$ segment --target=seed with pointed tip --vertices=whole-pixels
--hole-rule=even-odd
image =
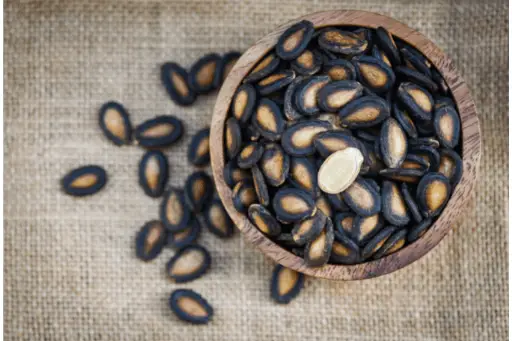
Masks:
[[[324,64],[323,69],[324,73],[328,75],[332,81],[352,80],[356,80],[356,71],[353,64],[349,61],[344,59],[333,59]]]
[[[196,241],[199,236],[201,231],[201,227],[197,219],[191,219],[187,228],[182,231],[178,232],[167,232],[167,241],[166,246],[170,247],[174,249],[180,249],[185,246],[192,244]]]
[[[357,215],[354,219],[352,229],[350,235],[357,243],[361,246],[365,245],[368,241],[382,229],[384,222],[379,213],[373,215],[365,217]]]
[[[278,303],[283,304],[287,304],[297,296],[300,292],[303,287],[305,278],[304,274],[295,271],[279,264],[275,266],[273,271],[271,283],[271,295],[274,300]]]
[[[222,203],[219,199],[215,198],[211,202],[207,207],[200,217],[200,223],[206,227],[209,231],[213,233],[217,236],[221,238],[228,238],[232,236],[234,232],[234,227],[233,223],[227,213]],[[237,207],[235,204],[235,208]]]
[[[290,183],[297,187],[306,191],[314,197],[316,196],[318,188],[317,175],[317,170],[316,166],[312,163],[310,159],[306,158],[292,157],[290,165],[289,175],[288,180],[289,178]]]
[[[62,178],[61,185],[64,192],[69,195],[80,197],[94,194],[101,190],[105,185],[107,181],[107,173],[102,167],[94,165],[90,165],[77,168],[71,171]]]
[[[314,146],[317,152],[324,158],[328,157],[335,152],[344,150],[348,148],[354,148],[359,149],[361,147],[356,138],[348,134],[343,131],[334,131],[330,131],[322,132],[316,135],[313,141]],[[363,152],[360,150],[361,154]]]
[[[449,106],[443,106],[443,107],[436,109],[434,116],[434,127],[435,131],[440,143],[445,147],[449,148],[453,148],[457,146],[459,142],[460,132],[461,129],[460,124],[460,120],[459,116],[457,112],[453,107]]]
[[[262,205],[267,206],[269,205],[270,200],[269,195],[268,188],[263,175],[259,168],[255,164],[251,169],[254,188],[259,201]]]
[[[187,245],[176,252],[176,253],[169,261],[166,266],[167,274],[171,280],[177,283],[182,283],[189,282],[202,276],[209,270],[211,263],[211,257],[208,251],[203,247],[199,245]]]
[[[299,222],[295,223],[293,229],[291,233],[294,240],[297,245],[303,245],[315,239],[322,230],[325,225],[326,217],[321,211],[317,210],[315,214],[311,217]]]
[[[318,94],[324,86],[328,84],[330,80],[328,76],[314,76],[304,80],[298,87],[295,94],[295,100],[294,102],[296,107],[303,115],[310,116],[317,114],[320,110],[318,100]]]
[[[256,90],[252,84],[248,83],[243,83],[238,89],[233,98],[231,105],[231,111],[233,115],[242,125],[246,124],[249,120],[253,112],[256,105],[256,101],[257,97]]]
[[[382,98],[375,96],[364,96],[349,103],[342,108],[339,112],[342,124],[352,129],[371,127],[379,124],[390,116],[389,104]]]
[[[277,91],[287,86],[292,82],[296,75],[294,71],[290,70],[284,70],[282,71],[278,71],[260,80],[256,84],[256,88],[261,95],[267,95]]]
[[[168,180],[168,161],[164,154],[160,151],[156,150],[157,151],[149,151],[144,154],[139,164],[139,183],[146,194],[151,197],[160,197],[163,193]]]
[[[318,106],[323,110],[329,112],[336,112],[348,103],[362,95],[363,89],[362,85],[358,81],[345,80],[343,81],[339,81],[331,82],[324,86],[318,93]]]
[[[162,148],[170,146],[181,138],[183,131],[183,125],[180,119],[176,117],[168,115],[163,116],[158,116],[152,119],[150,119],[137,126],[134,132],[135,139],[137,140],[139,145],[145,148]]]
[[[198,167],[202,167],[208,165],[210,161],[210,150],[209,146],[210,128],[203,128],[196,133],[193,137],[188,147],[187,156],[189,162],[194,165]]]
[[[427,173],[420,181],[417,188],[417,193],[416,195],[418,204],[425,217],[434,217],[440,214],[440,213],[450,198],[451,188],[448,178],[440,173]]]
[[[352,235],[353,231],[353,226],[354,222],[355,214],[351,212],[344,212],[342,213],[337,213],[334,218],[333,221],[335,231],[340,231],[345,234]]]
[[[304,261],[308,266],[313,267],[318,267],[323,265],[327,263],[330,257],[334,238],[333,224],[330,218],[327,216],[324,227],[317,237],[312,240],[306,245],[305,250],[304,257]]]
[[[278,219],[285,222],[296,222],[308,218],[314,214],[316,209],[314,200],[310,194],[303,190],[292,188],[280,188],[274,196],[272,202],[274,211]]]
[[[335,194],[343,192],[347,188],[348,188],[357,177],[363,162],[363,156],[359,149],[350,147],[343,150],[337,151],[329,156],[322,165],[318,173],[318,183],[321,190],[330,194]]]
[[[454,187],[460,180],[462,175],[463,165],[461,157],[454,151],[450,149],[444,148],[446,149],[441,149],[440,154],[440,162],[438,170],[441,174],[445,175],[450,181],[450,182]]]
[[[278,67],[280,63],[280,60],[275,53],[272,52],[265,56],[254,68],[245,79],[246,82],[254,82],[259,80],[269,75],[275,71]]]
[[[316,200],[316,207],[323,213],[328,217],[332,217],[334,212],[332,207],[327,198],[323,195],[319,195]]]
[[[262,145],[256,142],[251,142],[244,147],[240,152],[237,158],[237,163],[240,168],[245,169],[251,168],[253,166],[259,161],[262,155],[264,150]]]
[[[186,70],[176,63],[170,62],[163,64],[160,71],[162,83],[171,99],[178,105],[186,106],[191,105],[195,101],[197,96],[196,92],[189,87],[188,80],[188,74]]]
[[[320,34],[318,38],[318,42],[319,46],[329,51],[346,55],[357,55],[363,53],[367,49],[368,45],[368,41],[351,32],[340,30],[336,28],[327,28]]]
[[[164,195],[160,208],[160,218],[166,228],[172,232],[176,232],[184,230],[188,225],[190,218],[190,211],[186,203],[185,196],[182,190],[175,188],[170,188]]]
[[[279,57],[284,60],[291,60],[299,57],[309,44],[314,32],[314,27],[312,23],[306,20],[303,20],[291,26],[282,33],[276,44],[276,52]]]
[[[395,83],[396,77],[392,69],[387,65],[374,57],[366,56],[361,56],[353,59],[352,61],[355,67],[357,74],[357,79],[367,88],[376,93],[383,93],[389,91]]]
[[[396,226],[404,226],[409,223],[410,219],[405,201],[397,184],[393,182],[389,181],[384,181],[382,185],[382,212],[385,219],[390,223]]]
[[[283,134],[281,141],[283,149],[289,154],[293,156],[308,156],[314,154],[315,150],[315,147],[313,142],[317,134],[330,130],[330,125],[328,122],[317,120],[310,120],[308,121],[302,121],[294,124],[290,127],[287,128]]]
[[[346,203],[353,211],[359,215],[365,216],[369,216],[381,211],[381,200],[380,196],[371,185],[367,182],[363,178],[359,177],[342,193],[343,198]]]
[[[397,95],[398,99],[409,114],[418,120],[430,121],[432,117],[432,112],[434,103],[431,94],[425,89],[415,84],[409,82],[401,83],[397,91]]]
[[[318,52],[306,49],[295,59],[291,61],[291,68],[298,74],[306,76],[310,76],[316,73],[321,69],[322,63],[322,57]]]
[[[210,200],[213,196],[214,190],[214,186],[212,181],[209,175],[202,171],[197,171],[191,174],[190,174],[186,181],[185,186],[185,196],[186,202],[189,207],[193,212],[198,213],[202,211],[205,206]]]
[[[375,42],[383,51],[389,58],[392,64],[396,65],[400,64],[400,55],[393,37],[389,31],[383,27],[378,27],[375,31]]]
[[[392,105],[394,116],[397,121],[401,126],[403,130],[407,133],[408,136],[414,139],[418,138],[418,134],[415,123],[413,121],[407,111],[403,110],[395,103]]]
[[[240,126],[236,118],[232,117],[226,121],[225,127],[225,131],[224,135],[226,152],[228,159],[232,159],[238,155],[242,147],[242,135]]]
[[[284,152],[280,145],[273,143],[265,145],[263,154],[260,160],[260,164],[261,170],[267,181],[271,186],[277,187],[283,184],[288,177],[289,170],[290,164],[290,159],[288,155]]]
[[[251,204],[248,210],[248,216],[252,223],[262,232],[272,237],[277,236],[281,233],[281,225],[272,214],[263,205],[259,204]]]
[[[212,53],[204,56],[195,62],[192,66],[188,75],[188,83],[191,89],[200,94],[210,93],[209,92],[215,89],[215,83],[216,73],[218,70],[218,65],[221,61],[221,57],[217,53]]]
[[[236,184],[233,190],[232,198],[235,209],[241,213],[245,213],[249,206],[257,201],[257,196],[251,181],[243,180]]]
[[[116,145],[126,145],[131,143],[132,139],[132,126],[126,109],[119,103],[110,101],[106,103],[100,108],[99,115],[99,125],[106,137]]]
[[[140,259],[144,261],[148,261],[152,260],[158,256],[167,242],[167,233],[161,221],[156,220],[152,220],[144,224],[139,231],[136,236],[135,244],[136,252],[136,256]]]
[[[173,291],[169,299],[169,304],[170,308],[176,315],[179,319],[194,324],[205,324],[209,322],[213,315],[213,309],[209,303],[201,296],[195,292],[189,289],[178,289]]]
[[[271,100],[267,98],[263,98],[259,102],[255,112],[252,119],[252,123],[258,130],[263,137],[271,141],[276,141],[280,139],[283,132],[285,128],[285,121],[283,116],[281,110],[277,104]]]

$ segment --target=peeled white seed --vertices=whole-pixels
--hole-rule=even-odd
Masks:
[[[351,147],[332,153],[323,163],[320,168],[318,174],[318,184],[321,190],[329,194],[337,194],[342,192],[351,185],[358,175],[364,158],[359,149]]]

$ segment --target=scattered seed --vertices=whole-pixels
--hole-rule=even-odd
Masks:
[[[147,151],[144,155],[139,163],[139,184],[147,195],[154,198],[159,197],[163,194],[169,175],[167,158],[165,156],[161,151],[155,150],[157,151]]]
[[[185,185],[185,199],[188,206],[192,212],[198,213],[202,211],[205,206],[206,206],[213,196],[214,191],[214,187],[213,183],[211,179],[205,172],[201,171],[196,171],[188,176]]]
[[[115,144],[119,146],[131,144],[132,138],[132,127],[128,113],[120,103],[110,101],[104,104],[99,111],[99,125],[106,137]]]
[[[183,131],[183,124],[179,118],[168,115],[166,116],[158,116],[152,119],[150,119],[137,126],[134,133],[135,138],[138,142],[139,145],[145,148],[162,148],[170,146],[181,138]]]
[[[210,163],[210,144],[209,146],[210,128],[203,128],[196,133],[192,138],[191,142],[188,147],[187,156],[189,162],[195,166],[200,167],[204,167]]]
[[[188,72],[176,63],[169,62],[162,65],[161,70],[161,80],[170,98],[177,104],[183,106],[188,106],[195,102],[197,95],[189,86],[188,81]]]
[[[248,214],[249,218],[254,225],[263,233],[267,235],[272,237],[277,236],[281,233],[281,226],[274,216],[261,204],[253,204],[249,206]]]
[[[209,270],[211,263],[211,257],[208,251],[203,247],[199,245],[188,245],[176,251],[178,252],[168,261],[166,268],[167,274],[171,280],[177,283],[182,283],[189,282],[202,276]]]
[[[214,198],[199,218],[200,218],[199,222],[204,226],[211,232],[217,236],[221,238],[228,238],[232,236],[234,232],[234,228],[233,223],[229,217],[222,203],[218,198]],[[250,194],[246,194],[246,195],[250,196]],[[244,191],[247,189],[243,189]]]
[[[167,232],[167,246],[175,249],[179,249],[187,245],[193,244],[197,240],[199,236],[201,231],[201,227],[197,220],[198,219],[191,219],[186,229],[182,231],[178,232]]]
[[[239,181],[235,186],[233,190],[233,202],[235,209],[241,213],[245,213],[250,205],[257,201],[257,196],[255,191],[252,186],[252,182],[247,180]]]
[[[185,196],[182,190],[170,187],[164,195],[164,199],[162,201],[160,209],[160,218],[166,228],[172,232],[178,232],[184,230],[188,225],[190,218],[190,211],[186,204]]]
[[[167,233],[161,221],[156,220],[152,220],[144,224],[136,236],[135,244],[136,252],[136,256],[140,259],[144,261],[150,261],[156,258],[160,253],[167,242]]]
[[[278,303],[283,304],[288,304],[292,300],[299,294],[303,287],[304,283],[304,275],[291,269],[282,266],[279,264],[275,266],[273,271],[271,283],[271,295],[274,300]]]
[[[106,171],[102,167],[94,165],[89,165],[74,169],[68,173],[62,178],[61,183],[62,189],[66,194],[78,197],[86,196],[94,194],[100,191],[105,185],[108,179]]]
[[[200,94],[205,94],[210,92],[215,89],[215,78],[221,77],[216,75],[219,68],[219,64],[221,63],[221,58],[217,53],[212,53],[204,56],[197,61],[193,64],[188,75],[188,83],[191,89]]]
[[[205,324],[209,322],[213,315],[213,309],[209,303],[201,296],[197,293],[189,289],[178,289],[173,291],[170,297],[169,302],[170,309],[174,312],[179,319],[194,324]]]

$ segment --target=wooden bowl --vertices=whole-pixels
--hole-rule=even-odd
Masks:
[[[370,278],[393,272],[417,260],[436,246],[463,214],[471,197],[477,176],[481,150],[481,142],[480,129],[475,106],[466,83],[458,74],[451,60],[432,42],[420,33],[389,17],[374,13],[361,11],[341,10],[313,13],[289,22],[275,30],[257,42],[244,53],[234,67],[225,81],[219,93],[215,107],[211,125],[210,148],[214,179],[220,197],[231,218],[249,242],[257,246],[263,253],[284,266],[314,277],[336,280],[357,280]],[[257,62],[273,48],[282,32],[296,22],[305,19],[311,21],[316,28],[331,26],[349,25],[375,28],[382,26],[423,53],[442,74],[452,92],[461,117],[462,128],[463,176],[443,212],[430,229],[418,240],[395,253],[380,259],[356,265],[327,265],[317,268],[306,267],[303,259],[284,249],[260,232],[250,221],[247,216],[240,213],[234,208],[231,197],[232,191],[223,180],[224,156],[224,125],[233,95],[243,79]]]

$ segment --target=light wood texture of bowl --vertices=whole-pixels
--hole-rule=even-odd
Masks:
[[[393,19],[379,14],[361,11],[341,10],[310,14],[292,21],[278,28],[257,42],[245,52],[236,64],[225,81],[218,95],[211,126],[210,149],[214,179],[220,197],[228,213],[247,241],[255,245],[266,255],[284,266],[314,277],[325,278],[333,280],[357,280],[371,278],[395,271],[417,260],[436,246],[463,214],[471,197],[477,177],[481,150],[481,140],[480,129],[475,106],[467,86],[456,70],[451,60],[432,42],[420,33]],[[231,101],[235,91],[252,68],[266,53],[273,49],[281,33],[294,23],[304,19],[312,22],[316,28],[347,25],[375,28],[383,26],[393,34],[421,51],[443,75],[453,95],[461,117],[462,128],[463,174],[461,181],[456,187],[451,198],[441,215],[431,228],[417,241],[384,258],[356,265],[326,265],[322,267],[312,268],[306,266],[303,259],[284,249],[260,232],[249,220],[246,215],[241,214],[234,208],[231,197],[232,192],[223,179],[223,169],[225,164],[223,143],[224,123],[228,115]]]

